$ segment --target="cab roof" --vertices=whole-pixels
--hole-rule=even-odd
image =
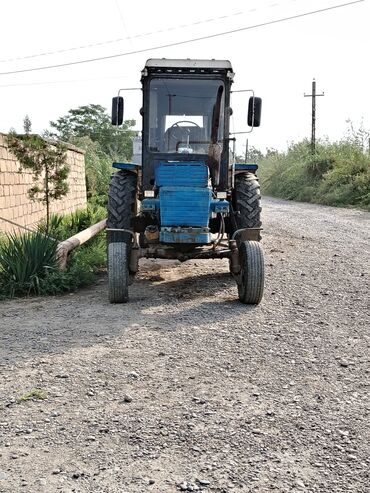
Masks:
[[[163,58],[159,59],[153,58],[152,59],[148,59],[145,65],[145,68],[171,68],[204,69],[215,69],[232,71],[232,67],[230,61],[226,60],[206,59],[169,59]]]

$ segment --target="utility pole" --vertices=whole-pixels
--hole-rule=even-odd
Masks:
[[[320,94],[316,94],[316,83],[315,79],[313,79],[312,84],[312,94],[305,94],[304,92],[304,97],[311,97],[312,99],[312,121],[311,142],[311,149],[312,153],[315,153],[315,144],[316,122],[316,97],[319,96],[324,96],[324,92]]]
[[[247,138],[246,140],[246,144],[245,157],[245,163],[249,162],[248,161],[248,147],[249,143]]]

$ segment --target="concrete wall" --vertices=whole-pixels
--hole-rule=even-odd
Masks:
[[[7,148],[4,135],[0,133],[0,232],[7,232],[17,230],[13,225],[1,219],[3,218],[12,221],[20,225],[33,228],[40,220],[45,218],[46,210],[44,205],[39,202],[34,202],[29,199],[27,191],[33,183],[31,172],[24,170],[20,173],[19,170],[19,164],[16,159]],[[74,212],[77,209],[86,207],[87,201],[86,195],[85,172],[84,152],[72,146],[68,146],[67,157],[67,162],[70,167],[70,171],[68,179],[69,185],[69,191],[67,195],[59,200],[51,202],[51,212],[64,213]]]

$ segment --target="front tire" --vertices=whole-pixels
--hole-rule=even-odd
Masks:
[[[124,242],[115,242],[108,245],[108,285],[109,301],[112,303],[124,303],[128,301],[128,294],[129,274],[128,267],[127,244]]]
[[[262,300],[264,288],[264,257],[262,248],[257,241],[243,241],[239,247],[239,258],[241,269],[237,279],[239,299],[243,304],[259,304]]]

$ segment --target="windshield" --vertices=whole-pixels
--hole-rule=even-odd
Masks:
[[[224,86],[221,80],[172,79],[151,79],[150,86],[149,127],[149,150],[153,152],[174,153],[186,153],[209,154],[210,145],[219,147],[222,151],[224,119]]]

